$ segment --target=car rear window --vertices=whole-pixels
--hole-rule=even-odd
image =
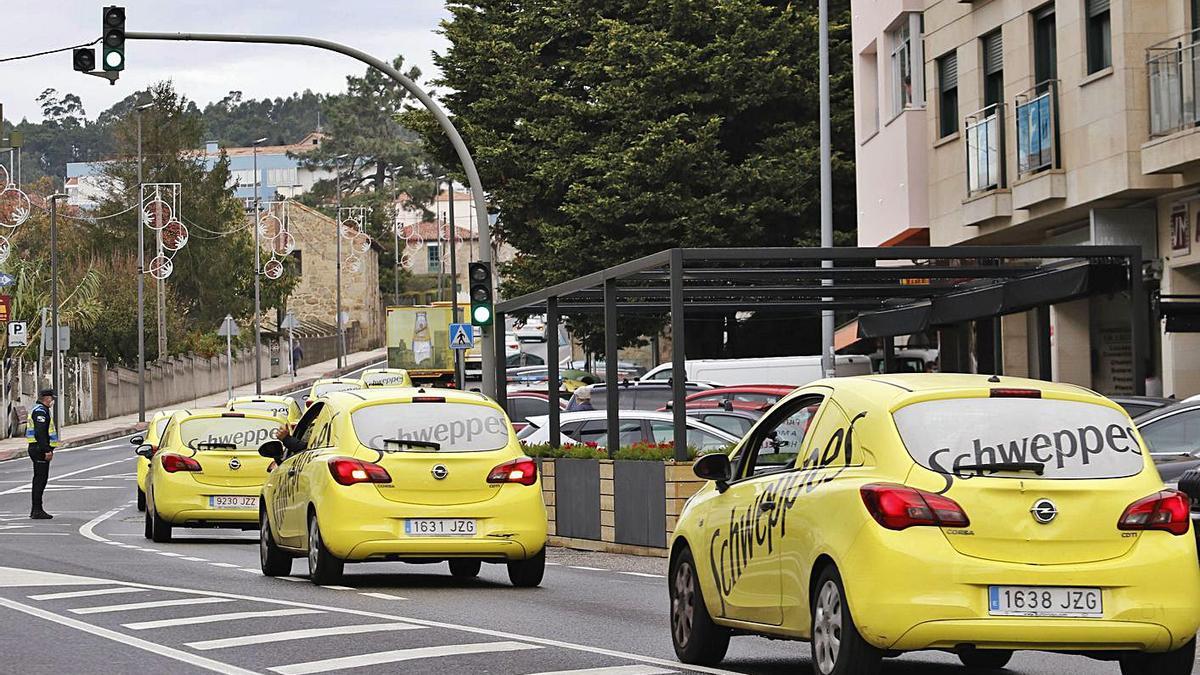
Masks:
[[[509,426],[503,414],[490,406],[462,403],[438,403],[434,402],[396,403],[378,404],[360,408],[351,414],[352,426],[360,442],[369,447],[383,451],[430,452],[431,448],[406,446],[387,442],[387,438],[439,443],[441,452],[467,452],[496,450],[507,446],[509,439]]]
[[[258,401],[246,401],[242,402],[236,402],[230,405],[230,409],[236,411],[259,411],[274,415],[287,416],[290,410],[288,405],[280,402]]]
[[[358,383],[348,382],[335,382],[333,383],[324,383],[315,385],[313,391],[314,397],[319,397],[334,392],[362,389]]]
[[[1002,462],[1030,462],[1043,464],[1042,479],[1100,479],[1129,477],[1142,471],[1144,460],[1131,422],[1125,414],[1101,405],[1072,401],[1026,398],[967,398],[929,401],[909,405],[892,414],[907,452],[922,467],[941,473],[953,473],[961,476],[992,475],[996,471],[962,467]],[[1005,471],[995,476],[1024,479],[1039,478],[1033,471]]]
[[[283,424],[281,420],[223,416],[185,419],[179,423],[180,441],[189,448],[201,450],[209,449],[234,450],[257,450],[259,446],[272,438],[272,432]],[[203,443],[232,444],[234,448],[204,448]]]

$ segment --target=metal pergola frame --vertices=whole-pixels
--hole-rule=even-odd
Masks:
[[[494,322],[501,327],[507,314],[518,312],[546,313],[547,335],[557,336],[562,315],[602,312],[605,329],[606,402],[609,456],[617,450],[619,437],[618,336],[617,325],[622,314],[670,316],[675,459],[687,460],[686,423],[685,317],[687,313],[777,312],[818,314],[827,309],[860,312],[859,337],[883,337],[890,345],[892,336],[913,333],[912,325],[947,326],[1029,310],[1038,311],[1039,377],[1049,379],[1049,305],[1113,291],[1116,283],[1130,294],[1134,390],[1144,395],[1146,358],[1149,341],[1147,307],[1142,278],[1142,252],[1139,246],[957,246],[947,247],[827,248],[757,248],[669,249],[498,303]],[[503,340],[496,340],[496,401],[507,404],[507,382]],[[547,340],[548,381],[553,392],[559,381],[559,340]],[[559,406],[549,405],[550,443],[557,445],[560,435]],[[832,261],[833,267],[822,267],[822,261]]]

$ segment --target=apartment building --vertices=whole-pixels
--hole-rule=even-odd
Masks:
[[[1200,1],[1187,0],[926,0],[921,8],[902,7],[908,18],[887,25],[919,25],[923,87],[924,158],[904,158],[905,166],[923,165],[929,242],[934,245],[979,244],[1117,244],[1142,246],[1149,299],[1151,326],[1148,393],[1183,396],[1200,392],[1200,285],[1200,139],[1198,106]],[[1037,332],[1049,330],[1052,377],[1115,394],[1130,392],[1130,297],[1117,293],[1052,306],[1048,326],[1032,312],[1003,317],[999,333],[1003,342],[1003,371],[1010,374],[1035,373]],[[856,58],[864,57],[857,34],[878,35],[880,27],[863,18],[891,1],[855,1],[854,22]],[[877,222],[860,224],[860,242],[871,245],[881,230],[905,227]],[[873,168],[859,171],[859,196],[881,192]],[[887,88],[856,77],[856,99],[866,99]],[[860,156],[875,140],[860,138]],[[874,217],[885,222],[894,216],[885,211]],[[917,187],[921,179],[909,173],[908,181]]]

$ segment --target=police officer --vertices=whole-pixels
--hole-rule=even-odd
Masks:
[[[60,444],[51,408],[55,404],[56,394],[55,389],[44,389],[39,392],[38,400],[29,413],[26,432],[26,437],[29,443],[28,453],[33,463],[32,504],[31,519],[52,519],[51,515],[43,510],[43,495],[48,479],[50,462],[53,458],[53,451]]]

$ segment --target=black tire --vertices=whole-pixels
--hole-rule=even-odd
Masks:
[[[690,549],[685,548],[675,560],[671,567],[668,585],[670,601],[670,617],[672,641],[676,655],[685,664],[714,666],[720,663],[726,655],[731,634],[729,630],[713,622],[705,603],[696,565]]]
[[[148,540],[153,540],[153,526],[152,515],[147,509],[144,515],[144,538]]]
[[[265,576],[272,577],[287,576],[291,574],[292,566],[292,560],[291,556],[279,548],[274,540],[267,515],[264,509],[260,514],[260,539],[259,546],[261,571]]]
[[[848,605],[842,580],[836,567],[828,565],[821,571],[813,588],[814,593],[809,602],[812,622],[812,661],[814,675],[874,675],[881,670],[882,651],[867,643],[858,632]],[[838,644],[832,644],[830,637],[838,638]]]
[[[538,587],[543,579],[545,566],[545,547],[534,556],[525,560],[507,563],[508,574],[510,581],[515,587],[524,588]]]
[[[309,519],[308,555],[309,573],[310,581],[317,585],[328,585],[337,583],[342,577],[344,570],[344,561],[336,557],[326,549],[321,538],[319,525],[315,514],[310,514]]]
[[[1194,638],[1177,650],[1160,653],[1149,653],[1133,652],[1124,654],[1120,659],[1120,668],[1122,675],[1187,675],[1192,673],[1196,652],[1196,639]]]
[[[449,568],[452,576],[459,578],[473,578],[479,575],[481,568],[481,560],[475,559],[449,559]]]
[[[146,498],[145,493],[142,489],[138,488],[137,491],[137,510],[143,512],[146,510]]]
[[[976,649],[958,653],[960,660],[968,668],[997,670],[1004,668],[1012,658],[1013,650],[988,649],[982,650]]]
[[[152,500],[148,500],[147,509],[148,528],[151,540],[156,543],[168,543],[172,541],[173,528],[172,524],[159,516],[153,504]]]

